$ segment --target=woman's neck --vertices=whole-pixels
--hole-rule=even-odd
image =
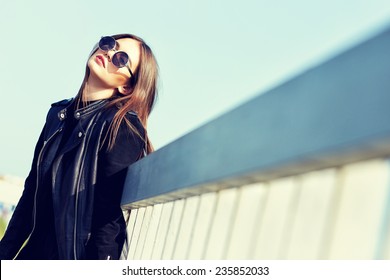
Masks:
[[[88,81],[87,82],[83,90],[83,93],[84,101],[91,101],[111,98],[116,90],[109,88],[108,89],[95,83]]]

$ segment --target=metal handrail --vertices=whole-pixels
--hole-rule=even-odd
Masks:
[[[339,55],[266,92],[171,143],[129,167],[121,204],[124,209],[136,208],[192,195],[241,185],[247,183],[272,179],[371,158],[390,155],[390,28],[386,28],[383,32]]]

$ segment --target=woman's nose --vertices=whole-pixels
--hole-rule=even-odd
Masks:
[[[106,55],[109,61],[110,63],[111,61],[112,56],[116,53],[115,52],[114,50],[110,50],[108,51],[107,51]]]

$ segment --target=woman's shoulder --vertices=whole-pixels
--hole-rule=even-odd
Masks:
[[[117,106],[108,106],[105,111],[104,109],[103,116],[104,120],[108,122],[108,123],[112,122],[116,114],[118,113],[119,109]],[[127,111],[124,117],[134,125],[138,126],[141,125],[142,127],[142,124],[138,115],[136,111],[130,110],[131,111]]]
[[[131,110],[126,113],[126,118],[130,121],[132,122],[141,124],[141,122],[138,115],[136,111]]]
[[[73,100],[73,98],[68,98],[70,99],[65,99],[52,103],[51,102],[51,107],[49,109],[47,113],[47,121],[53,120],[58,118],[61,120],[63,120],[67,114],[66,112],[66,108],[70,105]]]
[[[73,100],[75,98],[67,98],[69,99],[64,99],[53,103],[52,102],[51,107],[60,107],[69,105]]]
[[[137,113],[138,112],[132,111],[128,111],[126,115],[126,117],[130,122],[133,126],[135,126],[138,131],[143,135],[145,133],[144,129],[145,130],[143,125]]]

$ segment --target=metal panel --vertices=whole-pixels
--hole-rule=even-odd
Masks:
[[[237,193],[237,189],[230,189],[221,191],[217,194],[218,196],[217,205],[215,214],[208,237],[206,244],[206,249],[204,259],[226,259],[227,248],[230,240],[230,234],[232,230],[233,223],[232,220],[237,210],[237,204],[238,198]]]
[[[134,226],[130,240],[129,249],[128,259],[134,259],[135,253],[138,243],[139,238],[144,216],[145,214],[146,208],[139,208],[136,214],[136,218]]]
[[[349,165],[343,168],[344,175],[341,196],[341,201],[334,227],[334,231],[330,245],[328,259],[374,259],[376,252],[380,234],[381,226],[385,212],[385,207],[387,199],[387,188],[389,180],[389,172],[387,164],[384,160],[376,160]]]
[[[237,212],[232,229],[232,235],[228,245],[227,259],[250,259],[253,247],[253,243],[256,238],[255,234],[257,226],[261,223],[262,214],[267,193],[267,189],[265,185],[260,183],[257,183],[252,185],[248,185],[240,187],[240,195],[237,207]]]
[[[153,249],[155,244],[158,237],[157,235],[159,227],[162,212],[162,208],[163,204],[157,204],[153,206],[153,210],[150,223],[146,237],[144,247],[142,253],[141,259],[151,259],[152,257]]]
[[[296,200],[299,188],[293,177],[288,177],[270,182],[267,199],[265,203],[264,214],[262,215],[260,229],[257,234],[257,238],[253,244],[255,250],[253,258],[256,259],[279,259],[281,255],[285,250],[284,244],[286,239],[291,233],[291,219],[294,217],[295,213]]]
[[[198,212],[196,217],[194,221],[195,225],[190,243],[189,249],[187,254],[186,259],[201,259],[205,256],[207,242],[213,222],[216,210],[217,200],[217,195],[214,191],[209,193],[206,193],[200,196],[200,202]]]
[[[186,199],[184,208],[183,213],[182,221],[180,229],[178,233],[177,240],[174,250],[173,259],[184,259],[187,257],[190,244],[192,236],[194,229],[196,218],[199,208],[199,196],[194,196]]]
[[[301,190],[299,196],[298,206],[291,233],[290,243],[286,246],[285,250],[287,259],[317,259],[321,258],[323,247],[327,243],[323,241],[326,240],[329,229],[327,228],[328,224],[329,216],[332,211],[336,182],[337,171],[333,169],[312,172],[301,175],[299,181]]]
[[[172,215],[173,207],[174,202],[166,202],[168,203],[164,203],[162,207],[162,211],[157,232],[157,237],[155,241],[155,246],[154,244],[152,255],[152,259],[162,259],[162,256],[165,244],[167,237],[167,233],[169,228],[170,220]]]
[[[177,241],[178,233],[181,227],[185,200],[183,199],[178,199],[180,200],[175,200],[174,203],[172,213],[170,219],[166,238],[163,251],[162,258],[166,260],[173,259],[173,255],[175,247]]]
[[[128,220],[127,229],[127,234],[129,242],[129,247],[133,239],[135,224],[136,224],[137,214],[139,210],[140,209],[132,209],[130,213],[129,222]],[[132,255],[130,256],[129,248],[128,249],[128,254],[127,258],[130,259],[132,259],[134,253],[130,254]],[[127,215],[126,213],[125,215]]]
[[[152,214],[153,212],[153,206],[148,206],[146,208],[142,223],[138,240],[133,259],[141,259],[141,257],[145,244],[146,237],[148,232]]]
[[[390,260],[390,177],[387,183],[387,199],[381,226],[379,238],[378,236],[376,259],[383,259]],[[390,162],[388,158],[387,160],[387,167],[389,170],[390,166]],[[388,172],[390,173],[390,169]]]

